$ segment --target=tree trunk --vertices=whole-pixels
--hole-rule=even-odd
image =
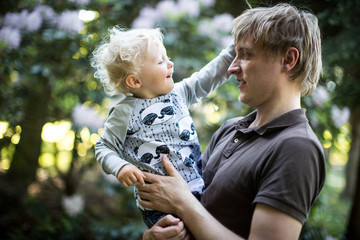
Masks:
[[[351,148],[348,154],[348,162],[346,166],[346,183],[345,188],[342,194],[344,197],[353,199],[354,195],[356,186],[358,181],[359,181],[358,176],[358,167],[360,160],[360,106],[356,109],[351,111],[350,124],[352,128],[351,132],[352,140],[351,144]]]
[[[350,213],[350,217],[345,236],[345,239],[349,240],[356,239],[360,239],[360,163],[359,165],[360,159],[360,111],[355,111],[355,114],[351,116],[352,136],[352,140],[351,149],[349,153],[349,161],[356,163],[356,171],[352,178],[346,179],[354,181],[354,186],[353,202],[352,200],[353,205]]]
[[[13,185],[11,193],[13,193],[16,198],[21,199],[26,193],[28,187],[36,178],[36,173],[38,166],[38,159],[40,154],[42,141],[41,136],[42,128],[45,123],[48,116],[48,108],[47,104],[50,100],[51,94],[50,87],[46,79],[42,79],[41,83],[36,92],[28,93],[28,99],[27,103],[24,107],[24,116],[23,120],[20,124],[21,128],[21,134],[20,141],[16,146],[15,152],[7,175],[9,182]]]

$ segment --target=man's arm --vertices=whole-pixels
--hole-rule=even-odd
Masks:
[[[169,175],[170,176],[162,176],[145,173],[147,181],[153,184],[137,185],[139,196],[143,199],[138,202],[145,207],[153,208],[160,211],[172,213],[180,217],[196,239],[212,240],[225,239],[243,239],[226,228],[212,216],[190,192],[186,183],[171,164],[169,161],[163,158],[163,163]],[[297,240],[302,226],[300,222],[294,218],[276,209],[260,203],[257,203],[252,221],[249,239],[254,239],[258,240],[267,239],[267,240],[276,239]]]
[[[250,234],[249,239],[280,239],[278,240],[294,239],[294,240],[299,238],[302,225],[298,220],[287,214],[274,208],[264,204],[258,203],[255,209],[252,221]]]

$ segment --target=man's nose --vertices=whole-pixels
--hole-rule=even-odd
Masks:
[[[229,67],[228,70],[229,73],[232,74],[236,75],[237,74],[241,71],[240,64],[238,63],[240,63],[238,59],[236,58],[235,58]]]

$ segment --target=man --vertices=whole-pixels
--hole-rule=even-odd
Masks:
[[[230,119],[215,133],[203,155],[203,176],[206,188],[199,203],[192,195],[171,164],[163,157],[163,162],[167,169],[169,176],[159,176],[145,173],[147,184],[143,186],[137,185],[141,205],[177,215],[180,219],[169,215],[153,227],[144,233],[144,239],[189,239],[184,223],[196,239],[298,239],[304,222],[325,181],[325,163],[322,147],[311,128],[305,116],[305,110],[301,109],[300,98],[309,94],[316,88],[322,65],[320,31],[314,14],[299,10],[288,4],[280,4],[270,8],[257,8],[248,10],[234,20],[234,31],[236,56],[228,70],[232,74],[236,76],[240,91],[239,100],[243,103],[255,108],[254,112],[243,118]]]

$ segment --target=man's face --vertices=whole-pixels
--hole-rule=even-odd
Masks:
[[[255,108],[259,108],[267,106],[271,106],[271,104],[276,98],[281,88],[281,82],[280,80],[282,63],[280,58],[270,57],[266,54],[264,50],[257,46],[255,46],[252,39],[244,39],[237,42],[235,46],[236,52],[236,56],[228,70],[229,73],[235,75],[237,80],[240,84],[238,87],[240,91],[239,100],[243,103]]]

